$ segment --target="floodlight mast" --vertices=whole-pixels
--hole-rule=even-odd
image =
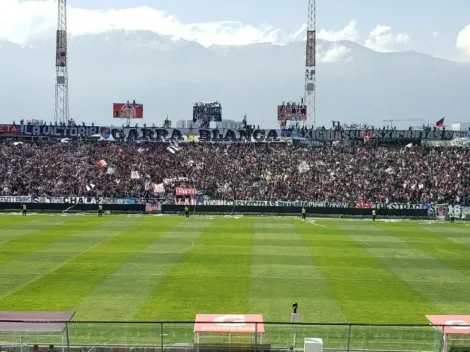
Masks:
[[[55,62],[56,68],[55,97],[55,112],[54,119],[55,123],[63,123],[67,124],[69,121],[69,106],[68,83],[68,64],[67,41],[67,0],[58,0],[58,6],[57,28],[56,37],[56,58]]]
[[[308,15],[307,26],[306,49],[305,77],[304,96],[304,102],[307,108],[307,121],[314,126],[316,125],[316,0],[308,0]]]

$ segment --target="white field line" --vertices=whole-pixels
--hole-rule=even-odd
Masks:
[[[105,238],[101,241],[95,244],[83,251],[79,253],[67,260],[55,267],[35,278],[11,291],[1,296],[0,295],[0,299],[3,299],[9,296],[14,294],[22,289],[27,286],[31,284],[45,276],[59,269],[70,262],[82,255],[86,253],[102,243],[120,233],[121,231],[115,233],[111,236]]]

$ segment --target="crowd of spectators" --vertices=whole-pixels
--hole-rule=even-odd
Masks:
[[[412,202],[421,203],[470,202],[470,150],[456,147],[436,148],[364,145],[359,147],[338,145],[318,148],[299,147],[283,144],[181,144],[171,152],[167,150],[168,145],[158,144],[94,142],[72,141],[68,143],[54,142],[35,142],[15,143],[3,140],[0,144],[0,195],[67,196],[85,196],[151,198],[162,197],[171,199],[175,197],[175,187],[195,188],[199,195],[204,195],[212,199],[269,200],[286,200],[403,203]],[[154,194],[152,184],[159,184],[170,178],[184,178],[165,184],[165,194]],[[132,171],[137,171],[140,178],[131,178]],[[97,166],[99,160],[104,160],[108,166]]]

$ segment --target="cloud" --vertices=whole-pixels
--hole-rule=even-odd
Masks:
[[[432,34],[433,37],[436,38],[440,35],[439,34],[437,31],[433,31]]]
[[[327,44],[327,48],[323,45],[319,45],[317,48],[317,57],[320,63],[333,63],[343,61],[345,61],[350,50],[346,47],[337,43]]]
[[[470,58],[470,25],[468,25],[460,31],[457,37],[456,47],[461,51],[469,58]]]
[[[339,30],[335,31],[331,31],[322,29],[317,32],[317,38],[328,41],[346,41],[344,40],[353,41],[357,41],[359,38],[359,33],[357,29],[357,21],[353,20],[343,28]]]
[[[305,31],[302,29],[290,35],[268,25],[253,26],[234,21],[224,21],[205,23],[183,23],[176,17],[159,10],[145,6],[123,9],[92,10],[68,6],[68,31],[73,35],[95,34],[117,29],[136,30],[148,30],[166,36],[176,37],[192,41],[196,41],[205,46],[217,44],[226,45],[243,45],[255,43],[269,42],[279,44],[296,38]],[[56,1],[52,0],[21,1],[17,0],[0,0],[0,37],[4,37],[13,42],[23,44],[29,40],[49,36],[56,28],[56,14],[57,8]]]
[[[366,40],[364,45],[369,48],[376,51],[383,52],[390,52],[403,50],[411,42],[411,38],[406,34],[401,33],[395,34],[392,31],[391,27],[382,25],[377,25],[369,34],[368,38]]]
[[[304,40],[306,33],[306,25],[302,26],[293,33],[286,33],[279,29],[268,25],[250,25],[235,21],[224,21],[201,23],[183,23],[176,17],[163,11],[145,6],[122,9],[93,10],[68,6],[68,30],[71,35],[80,35],[104,33],[110,30],[148,30],[163,35],[197,42],[204,46],[217,45],[243,45],[268,42],[282,45],[293,41]],[[19,44],[24,44],[31,40],[54,38],[54,33],[56,29],[56,19],[57,5],[56,0],[0,0],[0,36]],[[338,30],[328,30],[324,29],[317,31],[317,38],[331,41],[351,40],[356,41],[359,37],[356,21],[352,21],[343,28]],[[332,53],[339,54],[338,47]]]

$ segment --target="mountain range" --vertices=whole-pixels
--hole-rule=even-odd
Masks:
[[[78,122],[93,122],[104,125],[112,123],[112,103],[133,100],[144,104],[144,123],[159,123],[168,115],[172,121],[191,118],[193,103],[200,101],[220,101],[223,106],[223,118],[239,120],[247,113],[249,122],[272,128],[276,122],[276,106],[283,102],[300,100],[304,83],[305,42],[294,42],[281,46],[266,43],[241,46],[213,46],[206,48],[195,42],[161,36],[148,31],[113,31],[103,34],[71,37],[69,41],[69,77],[70,115]],[[470,120],[470,65],[437,58],[415,52],[379,53],[352,42],[329,42],[317,40],[317,76],[316,115],[318,125],[329,125],[334,120],[384,125],[383,120],[392,119],[397,126],[402,119],[414,121],[401,122],[406,125],[437,120],[443,116],[455,121]],[[32,41],[22,46],[0,39],[0,99],[4,107],[0,112],[0,123],[6,123],[23,118],[51,120],[54,112],[55,41]]]

